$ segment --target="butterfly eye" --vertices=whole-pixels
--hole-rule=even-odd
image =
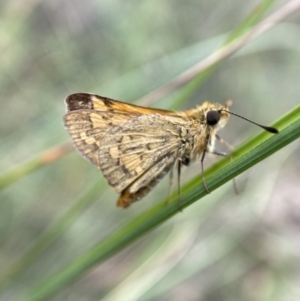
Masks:
[[[220,112],[219,112],[215,110],[210,110],[212,111],[208,111],[206,116],[207,124],[212,126],[218,123],[220,119]]]

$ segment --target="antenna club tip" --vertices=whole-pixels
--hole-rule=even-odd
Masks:
[[[276,134],[280,133],[279,132],[279,130],[273,127],[265,127],[265,129],[271,133]]]

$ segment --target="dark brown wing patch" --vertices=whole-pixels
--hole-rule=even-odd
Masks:
[[[84,109],[88,109],[100,111],[110,111],[127,112],[132,115],[134,114],[138,115],[147,114],[154,114],[156,113],[164,115],[172,115],[177,113],[168,110],[156,109],[148,108],[127,103],[112,99],[94,94],[82,93],[76,93],[68,96],[65,101],[67,108],[68,112],[73,111]]]

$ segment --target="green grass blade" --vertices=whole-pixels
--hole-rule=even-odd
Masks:
[[[165,200],[152,209],[146,212],[125,226],[105,240],[94,247],[89,251],[60,272],[45,282],[40,287],[36,288],[30,296],[26,300],[34,301],[45,300],[69,283],[81,275],[95,264],[98,264],[114,254],[159,225],[172,216],[178,213],[178,202],[174,201],[169,205],[165,207]],[[211,191],[216,189],[236,176],[288,144],[300,137],[300,105],[272,125],[279,129],[280,133],[275,136],[266,132],[262,132],[249,140],[236,150],[233,154],[234,159],[232,163],[228,164],[228,160],[221,160],[206,172],[206,178],[207,184]],[[201,178],[200,175],[182,188],[182,207],[187,207],[207,194],[202,184],[200,184]]]

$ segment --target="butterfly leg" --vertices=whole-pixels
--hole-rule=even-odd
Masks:
[[[166,203],[167,206],[171,201],[172,192],[173,184],[173,173],[174,175],[173,171],[174,167],[172,167],[170,171],[170,179],[169,188],[168,199]]]
[[[226,145],[227,148],[231,150],[235,149],[234,148],[232,145],[223,139],[217,134],[215,136],[218,141],[223,144]]]
[[[206,146],[204,150],[201,159],[201,168],[203,183],[205,188],[208,193],[210,193],[210,192],[207,186],[204,174],[204,164],[203,164],[206,152],[207,153],[211,153],[220,156],[227,157],[231,160],[229,161],[232,162],[232,156],[227,154],[227,153],[209,149],[207,146]],[[216,135],[217,140],[225,144],[229,147],[231,145],[226,142],[220,136]],[[206,138],[207,143],[206,145],[209,143],[210,137],[209,133]],[[234,182],[234,187],[235,191],[237,191],[235,183],[235,180]]]
[[[206,151],[209,153],[220,156],[229,158],[231,163],[232,159],[231,155],[228,155],[228,154],[224,152],[220,152],[215,150],[208,150],[210,151]]]
[[[207,150],[206,148],[203,152],[201,159],[201,168],[202,178],[203,184],[208,194],[209,192],[210,194],[210,192],[207,186],[204,173],[204,164],[203,164],[206,152],[207,152]]]
[[[177,168],[178,173],[177,177],[178,191],[178,208],[180,212],[182,212],[181,201],[181,187],[180,183],[181,175],[181,170],[182,160],[180,159],[178,159]]]
[[[181,175],[181,165],[183,164],[181,159],[178,159],[177,168],[177,173],[178,197],[178,203],[179,211],[183,212],[182,211],[181,204],[181,187],[180,183]],[[173,171],[174,167],[173,166],[170,172],[170,184],[169,193],[169,197],[167,201],[167,205],[169,204],[171,200],[171,196],[173,184],[173,175],[174,177]]]
[[[225,145],[228,149],[233,150],[234,148],[233,146],[226,141],[222,139],[219,135],[216,134],[216,139],[221,143]],[[225,157],[229,158],[231,164],[232,160],[232,155],[226,154],[228,153],[223,153],[222,151],[222,153],[214,151],[213,154],[221,156],[227,156]],[[236,194],[240,194],[239,193],[235,179],[234,177],[233,179],[233,184],[234,190]]]

